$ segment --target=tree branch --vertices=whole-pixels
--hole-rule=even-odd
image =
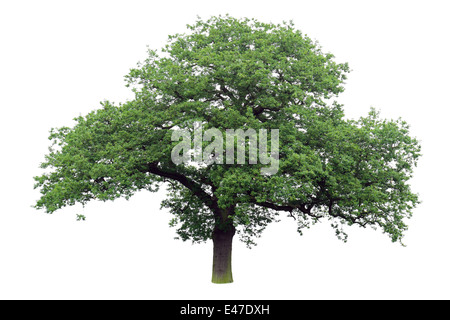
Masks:
[[[199,184],[184,175],[174,171],[164,170],[158,167],[157,163],[150,163],[146,169],[150,173],[166,178],[174,180],[179,182],[193,192],[193,194],[197,196],[206,206],[212,210],[212,212],[217,212],[219,209],[217,202],[206,192],[202,188]]]
[[[311,210],[313,207],[313,205],[301,204],[302,203],[294,204],[286,204],[280,205],[265,201],[261,202],[256,201],[256,199],[252,198],[254,204],[267,208],[272,209],[278,211],[284,211],[289,212],[289,213],[293,218],[292,212],[296,210],[300,210],[299,211],[312,217],[317,219],[322,218],[322,216],[318,216],[312,213]]]

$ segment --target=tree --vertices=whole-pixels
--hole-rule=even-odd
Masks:
[[[188,33],[170,36],[168,43],[159,53],[149,49],[148,57],[126,76],[127,85],[135,92],[135,99],[118,105],[106,100],[99,109],[77,118],[75,126],[52,129],[49,138],[53,143],[42,167],[48,171],[34,179],[43,196],[34,205],[51,213],[63,207],[96,199],[106,201],[122,197],[129,198],[138,190],[157,191],[161,184],[167,185],[169,197],[161,203],[174,215],[170,225],[175,226],[180,239],[196,242],[212,240],[214,245],[212,283],[232,283],[231,260],[232,242],[235,232],[250,247],[268,224],[277,220],[281,211],[297,220],[299,232],[320,220],[329,220],[339,239],[347,239],[342,226],[350,225],[369,226],[382,229],[394,241],[401,241],[407,226],[405,222],[418,202],[418,196],[411,191],[408,181],[420,155],[418,140],[409,136],[408,124],[401,120],[383,120],[375,110],[357,120],[345,119],[342,105],[333,100],[342,90],[349,68],[347,63],[336,63],[332,54],[323,52],[320,46],[295,28],[292,23],[275,24],[220,16],[188,25]],[[183,129],[187,134],[193,134],[200,123],[203,135],[211,127],[224,132],[228,129],[254,130],[261,138],[262,129],[279,131],[278,151],[270,156],[277,161],[277,171],[272,174],[261,174],[264,164],[220,163],[216,161],[218,154],[211,152],[212,158],[203,158],[201,162],[173,162],[171,155],[180,142],[172,139],[173,132]],[[250,142],[234,139],[225,141],[226,148],[250,148]],[[245,163],[250,163],[249,151],[245,156]],[[210,142],[203,141],[201,147],[207,147]],[[276,145],[271,141],[272,152]],[[192,161],[191,154],[184,155]]]

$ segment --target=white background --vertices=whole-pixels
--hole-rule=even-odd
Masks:
[[[229,1],[92,1],[0,1],[0,137],[1,141],[0,228],[0,299],[450,299],[449,214],[448,132],[450,69],[448,1]],[[334,53],[338,62],[349,62],[352,69],[344,92],[337,100],[345,105],[347,117],[355,118],[366,114],[371,106],[380,110],[383,118],[401,117],[411,124],[412,133],[421,140],[424,151],[411,186],[421,195],[422,203],[415,211],[404,240],[406,248],[394,243],[380,231],[355,227],[348,229],[349,241],[345,244],[335,238],[333,230],[325,223],[314,226],[301,237],[296,232],[296,222],[283,216],[282,222],[269,226],[254,249],[249,250],[235,238],[233,257],[234,284],[211,285],[212,244],[194,245],[173,239],[176,230],[168,227],[169,213],[158,208],[164,193],[141,192],[128,201],[89,204],[84,210],[79,206],[60,210],[51,216],[30,207],[39,196],[32,177],[40,174],[39,164],[47,152],[49,128],[73,124],[72,118],[97,108],[103,99],[120,102],[133,98],[122,77],[146,57],[146,46],[157,49],[164,45],[168,35],[180,32],[199,15],[203,18],[226,13],[239,17],[253,17],[266,22],[293,20],[297,28],[320,43],[324,51]],[[76,221],[76,213],[86,214],[87,221]]]

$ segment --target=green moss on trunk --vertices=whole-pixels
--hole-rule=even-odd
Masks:
[[[212,282],[219,284],[226,283],[233,283],[232,270],[232,266],[231,262],[232,258],[232,242],[235,231],[234,226],[225,231],[218,228],[215,228],[213,235],[213,259]]]

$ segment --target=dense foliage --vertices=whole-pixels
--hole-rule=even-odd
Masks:
[[[408,183],[420,152],[418,141],[409,135],[407,124],[401,120],[382,120],[374,109],[368,115],[357,120],[346,120],[342,107],[334,100],[341,91],[349,69],[347,63],[336,63],[332,54],[324,53],[318,44],[294,28],[292,23],[277,25],[249,19],[237,19],[227,16],[201,20],[188,27],[188,33],[170,36],[167,46],[159,52],[149,50],[148,58],[126,76],[127,84],[135,93],[135,99],[118,105],[106,100],[99,109],[76,119],[76,125],[52,130],[50,138],[54,143],[42,166],[47,172],[34,179],[43,196],[37,201],[36,208],[44,208],[50,213],[65,206],[86,202],[92,199],[107,200],[131,196],[138,190],[156,191],[161,183],[168,183],[167,199],[161,204],[173,214],[171,225],[176,226],[181,239],[197,242],[211,239],[214,228],[225,228],[232,224],[245,242],[250,246],[267,224],[277,220],[280,212],[285,212],[296,219],[299,231],[322,218],[331,220],[338,236],[344,239],[343,225],[378,226],[395,241],[401,239],[407,227],[405,222],[418,202]],[[262,164],[248,165],[206,163],[199,165],[173,164],[170,155],[176,142],[171,141],[172,130],[180,127],[192,131],[194,122],[201,122],[204,129],[280,129],[279,171],[273,175],[261,175]]]

